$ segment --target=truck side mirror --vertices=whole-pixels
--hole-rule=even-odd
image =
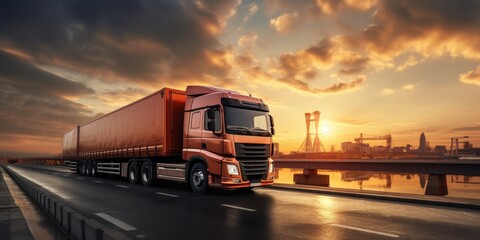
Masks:
[[[274,121],[272,116],[270,115],[269,115],[271,127],[271,134],[272,136],[275,135]]]
[[[211,120],[215,119],[215,113],[216,109],[214,108],[209,108],[207,111],[207,118]]]
[[[214,132],[215,130],[215,122],[213,119],[211,120],[207,123],[207,126],[208,130]]]

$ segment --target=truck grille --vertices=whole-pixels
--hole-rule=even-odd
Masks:
[[[243,180],[259,181],[267,178],[268,168],[268,158],[270,155],[270,144],[248,144],[236,143],[235,146],[237,160],[239,161]]]

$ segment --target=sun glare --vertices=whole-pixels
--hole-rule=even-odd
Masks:
[[[322,129],[323,134],[324,133],[328,133],[329,131],[329,130],[328,126],[323,126]]]

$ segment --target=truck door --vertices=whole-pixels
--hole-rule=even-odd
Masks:
[[[223,159],[224,150],[223,152],[223,122],[221,116],[221,109],[215,109],[215,120],[214,118],[215,126],[215,131],[208,130],[208,123],[210,120],[208,117],[207,110],[203,110],[203,121],[202,134],[201,151],[202,155],[207,161],[209,165],[209,172],[213,174],[221,175],[221,162]]]

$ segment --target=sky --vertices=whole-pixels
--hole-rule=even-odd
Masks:
[[[2,0],[0,4],[0,153],[25,153],[60,154],[62,135],[74,127],[165,87],[184,89],[188,85],[207,85],[227,88],[263,99],[270,107],[276,126],[274,141],[279,143],[281,152],[297,151],[305,138],[306,131],[304,112],[320,111],[321,139],[325,148],[339,150],[341,142],[351,141],[361,133],[367,136],[392,135],[394,147],[409,144],[418,147],[420,133],[424,132],[431,145],[449,145],[450,138],[468,135],[474,146],[480,147],[480,7],[478,0],[364,0],[273,0],[255,1],[225,0],[221,1],[103,0],[90,1],[80,0]],[[384,145],[382,141],[370,145]]]

